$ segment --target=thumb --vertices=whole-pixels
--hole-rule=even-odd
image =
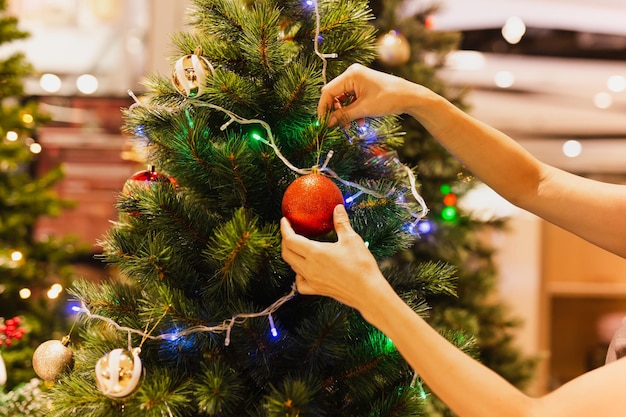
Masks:
[[[340,106],[333,111],[330,116],[329,121],[329,126],[332,127],[337,125],[341,126],[348,125],[351,121],[361,117],[359,110],[360,110],[357,102],[356,102],[348,106]]]
[[[298,293],[305,295],[309,295],[314,294],[316,293],[307,281],[302,275],[298,274],[296,276],[296,286]]]
[[[347,212],[343,204],[339,204],[334,208],[333,215],[334,227],[338,237],[347,233],[353,232]]]

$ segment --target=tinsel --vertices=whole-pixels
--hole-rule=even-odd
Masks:
[[[49,401],[46,394],[45,389],[41,380],[34,378],[29,382],[19,386],[13,390],[6,393],[0,391],[0,416],[23,417],[45,417],[48,413]]]

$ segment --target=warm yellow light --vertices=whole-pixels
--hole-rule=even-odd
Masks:
[[[607,92],[600,92],[596,94],[595,94],[593,98],[593,102],[596,107],[600,109],[607,109],[611,107],[613,103],[613,98],[611,94]]]
[[[511,16],[513,17],[508,18],[502,28],[501,32],[503,37],[507,42],[511,44],[515,44],[519,43],[526,32],[526,26],[522,19],[516,16]]]
[[[26,124],[30,124],[33,123],[34,119],[35,118],[31,115],[33,114],[26,113],[22,115],[22,122]]]
[[[97,91],[99,83],[98,84],[98,79],[94,76],[90,74],[84,74],[79,76],[76,81],[76,85],[80,92],[86,94],[91,94]]]
[[[18,135],[17,132],[13,131],[8,131],[6,134],[6,139],[10,141],[15,141],[18,139]]]
[[[42,146],[38,143],[34,143],[29,146],[30,151],[34,154],[38,154],[41,153],[42,149]]]
[[[41,88],[47,92],[53,93],[57,92],[61,89],[62,85],[62,81],[57,75],[48,73],[42,75],[40,79],[40,84]]]
[[[572,158],[579,157],[582,152],[582,145],[579,141],[575,140],[567,140],[562,146],[562,151],[565,156]]]
[[[19,251],[13,251],[10,256],[11,256],[12,261],[16,261],[15,262],[19,261],[23,259],[23,254]]]
[[[626,79],[624,76],[620,75],[614,75],[610,77],[609,77],[607,81],[607,86],[610,91],[613,92],[617,93],[622,92],[626,90]]]
[[[19,294],[20,298],[25,299],[26,299],[30,298],[31,294],[31,290],[27,288],[22,288],[19,292]]]
[[[55,299],[59,296],[63,289],[62,285],[55,283],[50,288],[47,292],[47,297],[50,299]]]

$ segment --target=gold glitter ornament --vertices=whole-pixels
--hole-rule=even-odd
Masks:
[[[392,30],[387,33],[378,39],[376,44],[378,55],[378,59],[385,64],[392,67],[401,65],[406,63],[409,61],[411,52],[410,44],[406,38],[396,30]]]
[[[67,346],[70,341],[69,336],[65,336],[62,340],[50,340],[43,343],[36,349],[33,355],[32,362],[33,368],[36,374],[43,380],[49,382],[53,382],[59,379],[63,373],[71,370],[74,364],[73,351]]]
[[[138,387],[142,372],[142,364],[139,357],[140,349],[136,348],[131,351],[126,349],[119,348],[112,351],[100,358],[96,364],[95,371],[96,382],[99,390],[105,395],[111,398],[123,398],[131,394]]]
[[[178,59],[174,66],[171,79],[174,86],[179,93],[188,97],[197,97],[202,94],[206,79],[209,74],[214,75],[214,69],[210,62],[198,52],[186,55]]]

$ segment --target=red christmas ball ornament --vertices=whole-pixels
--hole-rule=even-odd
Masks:
[[[138,171],[129,178],[126,181],[123,188],[123,192],[129,195],[132,195],[132,189],[137,187],[141,187],[148,188],[157,183],[169,183],[175,186],[176,184],[174,180],[165,175],[160,173],[155,170],[154,165],[150,169]]]
[[[138,171],[129,178],[126,181],[123,188],[123,192],[134,199],[133,191],[141,187],[149,189],[154,185],[158,183],[176,185],[175,181],[167,176],[156,171],[154,165],[150,169]],[[137,210],[129,210],[128,213],[137,218],[140,214]]]
[[[163,174],[156,172],[155,167],[150,168],[152,169],[139,171],[134,174],[127,180],[126,185],[139,185],[148,186],[152,183],[159,182],[163,182],[167,183],[171,182],[169,177]]]
[[[282,213],[288,220],[296,233],[309,237],[323,236],[333,230],[333,213],[334,207],[344,202],[342,193],[335,183],[327,177],[315,172],[298,178],[287,187],[282,200]]]

